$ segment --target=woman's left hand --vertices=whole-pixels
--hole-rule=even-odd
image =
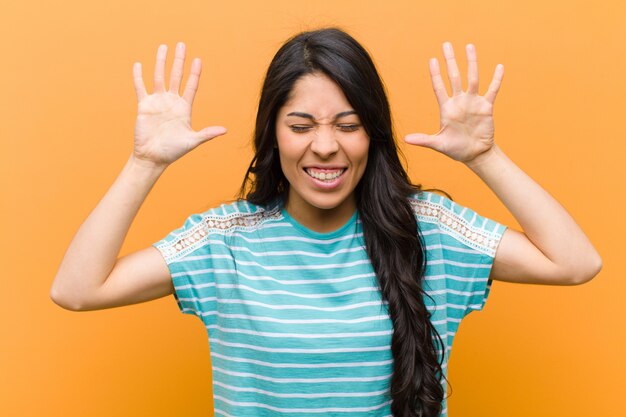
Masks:
[[[451,43],[445,42],[443,47],[447,71],[452,91],[452,97],[448,96],[445,84],[442,78],[437,58],[432,58],[429,63],[433,87],[440,109],[440,131],[433,135],[417,133],[408,135],[404,138],[407,143],[430,148],[440,152],[455,160],[468,164],[472,162],[478,156],[490,150],[494,145],[493,105],[502,81],[504,70],[503,65],[497,65],[490,86],[484,96],[478,95],[478,68],[475,47],[470,43],[466,47],[468,63],[468,74],[467,91],[463,91],[461,78]]]

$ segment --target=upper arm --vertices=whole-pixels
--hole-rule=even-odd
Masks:
[[[159,298],[172,294],[174,290],[169,269],[161,253],[155,247],[151,246],[118,259],[107,279],[79,309],[88,310],[102,309],[139,303]]]
[[[490,278],[496,280],[517,283],[556,285],[573,285],[585,282],[587,279],[574,271],[560,267],[554,263],[540,251],[524,233],[507,228],[498,246],[491,271]]]

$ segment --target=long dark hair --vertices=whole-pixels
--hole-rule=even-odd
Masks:
[[[263,86],[258,109],[254,137],[255,155],[248,169],[239,195],[258,205],[266,205],[278,198],[284,198],[290,186],[281,169],[276,142],[275,124],[278,111],[286,102],[294,84],[302,76],[313,73],[323,73],[338,84],[358,115],[370,139],[368,162],[362,178],[355,190],[358,211],[362,221],[366,249],[379,283],[383,299],[388,301],[388,309],[394,328],[391,347],[394,359],[394,370],[391,382],[392,411],[395,417],[438,417],[445,393],[439,379],[444,377],[441,366],[444,353],[442,342],[430,320],[430,314],[424,305],[422,284],[426,265],[426,259],[415,215],[408,200],[409,196],[421,190],[420,185],[412,185],[400,161],[394,138],[389,105],[382,82],[368,53],[357,41],[340,29],[331,28],[301,33],[288,40],[279,50],[269,66]],[[436,352],[441,347],[441,358]]]

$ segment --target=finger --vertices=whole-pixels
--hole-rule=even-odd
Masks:
[[[201,73],[202,67],[200,58],[195,58],[192,63],[189,77],[187,81],[183,95],[183,98],[191,104],[193,103],[195,95],[197,91],[199,82],[199,78]]]
[[[214,138],[218,136],[224,135],[227,131],[226,127],[220,126],[212,126],[203,129],[200,131],[196,132],[195,137],[198,145]]]
[[[485,95],[485,97],[489,102],[493,104],[501,85],[503,79],[504,71],[504,67],[502,64],[498,64],[495,69],[493,78]]]
[[[404,139],[407,143],[414,145],[425,147],[436,150],[441,152],[441,145],[442,143],[436,135],[429,135],[420,133],[408,134]]]
[[[179,42],[176,47],[175,55],[171,73],[170,77],[169,90],[170,92],[178,94],[183,74],[184,63],[185,59],[185,43]]]
[[[141,101],[147,94],[147,93],[142,76],[142,67],[141,63],[137,62],[133,66],[133,79],[138,101]]]
[[[167,53],[167,45],[160,45],[157,52],[157,56],[155,65],[154,76],[154,91],[158,93],[165,91],[164,81],[165,75],[165,65]]]
[[[432,86],[438,102],[440,106],[444,104],[448,99],[448,97],[444,81],[443,81],[440,70],[438,60],[435,58],[431,58],[429,62],[429,67],[431,75]]]
[[[444,56],[446,60],[446,65],[448,76],[451,86],[452,91],[452,95],[456,95],[462,93],[462,83],[458,67],[455,59],[454,52],[452,46],[450,42],[445,42],[443,45]]]
[[[468,63],[468,85],[467,92],[471,94],[478,94],[478,88],[479,80],[478,71],[477,56],[475,46],[472,44],[468,44],[466,47],[466,52]]]

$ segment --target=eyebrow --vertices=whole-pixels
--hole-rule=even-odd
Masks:
[[[302,112],[292,112],[286,115],[289,116],[295,116],[309,119],[313,121],[315,121],[316,120],[314,116],[310,114]],[[357,114],[355,110],[351,110],[347,111],[341,112],[335,115],[333,120],[336,120],[343,117],[350,115]]]

